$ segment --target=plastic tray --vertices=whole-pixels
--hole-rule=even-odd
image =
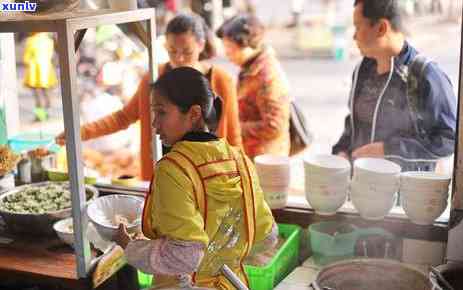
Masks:
[[[247,274],[251,290],[271,290],[289,274],[298,264],[300,240],[301,236],[301,229],[298,225],[282,224],[278,224],[279,232],[280,236],[286,239],[285,242],[270,262],[270,263],[262,267],[257,267],[246,265],[244,266],[246,274]]]
[[[289,274],[298,264],[300,240],[301,236],[301,229],[298,225],[282,224],[278,224],[279,232],[280,236],[286,239],[285,243],[280,248],[277,253],[267,265],[262,267],[257,267],[246,265],[244,266],[250,285],[250,290],[271,290]],[[142,272],[138,271],[138,277],[140,288],[146,288],[151,287],[152,279],[152,275],[145,274]]]

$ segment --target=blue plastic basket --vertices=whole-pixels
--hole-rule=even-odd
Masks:
[[[54,142],[54,135],[42,133],[30,132],[28,133],[23,133],[13,137],[8,140],[8,143],[11,149],[17,153],[20,153],[24,151],[34,150],[35,149],[42,146],[46,146]]]

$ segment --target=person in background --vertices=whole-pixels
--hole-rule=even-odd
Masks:
[[[252,158],[258,155],[267,153],[271,154],[288,155],[290,147],[289,125],[290,111],[290,98],[288,92],[288,83],[284,72],[271,47],[264,45],[264,26],[256,17],[249,15],[238,15],[225,22],[217,31],[217,35],[222,39],[226,55],[229,60],[240,67],[238,83],[238,96],[240,119],[244,148],[247,155]]]
[[[115,242],[124,248],[128,263],[146,273],[154,273],[155,289],[174,287],[188,288],[192,286],[209,287],[216,289],[236,289],[218,272],[224,263],[247,285],[247,279],[243,270],[242,260],[252,251],[259,251],[276,246],[278,230],[269,208],[264,199],[253,164],[240,148],[231,146],[224,139],[220,139],[212,133],[219,122],[223,105],[220,97],[214,95],[204,74],[190,67],[179,67],[164,73],[153,85],[153,97],[152,108],[155,118],[152,124],[164,145],[173,147],[156,165],[150,192],[146,198],[142,221],[143,233],[147,239],[131,239],[124,225],[120,225]]]
[[[176,67],[185,66],[192,67],[203,73],[210,82],[213,92],[223,98],[223,113],[218,125],[216,133],[219,137],[224,138],[232,145],[241,147],[241,132],[239,124],[238,107],[236,96],[236,90],[232,77],[224,70],[216,65],[212,65],[204,61],[211,58],[215,55],[215,48],[212,42],[212,35],[202,19],[198,16],[186,14],[179,14],[169,22],[166,31],[166,48],[170,59],[168,63],[159,66],[159,76]],[[81,129],[81,140],[88,140],[116,132],[125,129],[131,124],[139,120],[141,121],[141,146],[140,150],[141,164],[141,179],[147,181],[151,179],[153,171],[153,161],[151,149],[152,137],[152,130],[150,126],[150,92],[149,75],[147,72],[142,79],[135,94],[127,104],[120,110],[108,116],[91,123],[85,124]],[[64,143],[64,132],[57,136],[57,143]]]
[[[305,0],[292,0],[290,2],[291,4],[291,8],[292,20],[287,26],[288,28],[292,28],[297,26],[301,21],[302,11],[303,13],[303,8]]]
[[[291,10],[292,18],[291,22],[286,25],[287,28],[293,28],[297,26],[298,24],[302,24],[303,20],[303,14],[304,10],[305,0],[291,0],[290,2],[291,6]],[[324,14],[329,14],[333,12],[337,5],[341,4],[335,2],[340,2],[344,0],[322,0],[320,4]]]
[[[120,96],[118,86],[110,86],[102,84],[97,85],[91,82],[83,85],[83,93],[81,99],[80,109],[81,115],[81,121],[85,123],[92,122],[110,114],[115,111],[120,110],[123,106]],[[85,143],[85,148],[89,148],[93,150],[107,154],[113,151],[118,151],[122,149],[127,148],[130,142],[130,135],[128,131],[121,131],[116,133],[91,140]]]
[[[164,33],[166,25],[174,16],[179,10],[179,5],[178,0],[137,0],[138,8],[149,8],[151,7],[156,8],[156,23],[157,27],[156,31],[158,35]]]
[[[33,89],[34,93],[36,110],[43,110],[48,111],[51,106],[51,102],[49,94],[49,90],[55,87],[58,83],[54,66],[52,61],[54,50],[54,42],[48,33],[42,32],[38,33],[33,33],[26,40],[23,59],[26,69],[24,77],[24,84],[25,86]]]
[[[425,66],[416,80],[418,87],[416,100],[409,99],[410,96],[406,73],[411,73],[410,66],[418,53],[405,39],[397,0],[378,0],[374,1],[356,0],[354,12],[355,40],[360,51],[364,58],[355,70],[349,103],[351,113],[346,117],[344,132],[339,140],[332,149],[333,153],[349,159],[364,157],[387,158],[401,165],[403,171],[416,170],[433,171],[439,159],[450,155],[454,152],[456,131],[456,99],[450,80],[434,61]]]

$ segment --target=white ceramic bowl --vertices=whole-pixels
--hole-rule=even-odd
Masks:
[[[58,221],[53,224],[53,228],[56,233],[61,240],[65,243],[73,247],[74,243],[73,225],[73,221],[72,217],[70,217]]]
[[[389,197],[393,195],[398,191],[399,187],[398,183],[394,183],[386,185],[380,185],[372,183],[370,184],[366,184],[358,182],[352,182],[350,185],[350,189],[351,195],[358,195],[367,197],[371,198],[380,197]]]
[[[354,183],[373,186],[378,187],[388,187],[392,186],[398,189],[399,189],[400,184],[400,180],[398,175],[392,176],[393,175],[388,176],[382,175],[384,176],[374,176],[369,174],[368,176],[365,175],[361,177],[358,175],[354,175],[353,180],[352,178],[352,183]]]
[[[442,215],[445,210],[447,206],[447,201],[443,202],[439,204],[430,205],[426,205],[420,202],[416,202],[406,199],[402,199],[402,205],[405,212],[409,219],[414,223],[420,225],[429,225],[433,224],[436,219]]]
[[[350,182],[350,171],[346,171],[330,173],[322,174],[318,173],[314,173],[310,171],[306,170],[305,173],[305,179],[310,183],[346,183]]]
[[[434,195],[441,195],[448,194],[451,190],[447,187],[439,187],[441,188],[434,187],[428,187],[430,188],[422,187],[416,187],[409,185],[402,185],[401,183],[400,188],[400,192],[415,192],[421,196]]]
[[[432,190],[428,191],[420,190],[409,190],[401,189],[400,192],[402,197],[419,201],[424,201],[433,199],[446,200],[447,200],[449,196],[449,192],[441,190],[442,191]]]
[[[437,190],[448,191],[451,180],[451,176],[447,175],[439,174],[432,172],[417,172],[413,171],[411,172],[405,172],[401,173],[401,188],[413,190],[421,190],[428,191]]]
[[[370,173],[386,175],[395,175],[400,173],[401,167],[395,163],[391,161],[385,159],[379,158],[360,158],[354,161],[354,174],[356,169],[358,170],[365,171]]]
[[[379,176],[374,174],[368,173],[362,172],[364,173],[359,173],[359,171],[354,169],[354,175],[352,178],[352,182],[354,183],[369,184],[374,184],[380,186],[388,186],[392,184],[396,185],[398,187],[400,184],[400,176],[399,174],[391,175],[383,175]]]
[[[306,192],[320,194],[328,196],[335,195],[342,195],[346,194],[349,190],[349,184],[347,183],[338,183],[340,184],[332,183],[328,184],[318,183],[320,184],[314,183],[306,183]]]
[[[117,216],[125,218],[129,223],[127,226],[128,233],[133,234],[141,232],[141,217],[143,209],[144,198],[126,195],[106,195],[108,196],[99,197],[87,206],[87,214],[90,221],[94,224],[97,231],[103,239],[111,241],[113,240],[118,228],[117,220]]]
[[[410,182],[416,185],[421,186],[419,185],[428,186],[433,186],[438,184],[442,186],[449,186],[451,180],[451,176],[437,173],[433,172],[419,171],[410,171],[406,172],[401,172],[401,179],[405,182]]]
[[[448,202],[448,196],[431,197],[423,198],[418,198],[414,196],[411,197],[406,195],[402,195],[400,200],[412,203],[421,204],[422,206],[435,205],[440,205]]]
[[[374,198],[355,195],[351,195],[351,199],[352,203],[359,213],[362,218],[369,220],[380,220],[384,218],[390,211],[394,205],[396,198],[396,194],[388,197],[378,197]]]
[[[256,164],[258,164],[262,166],[275,167],[281,167],[281,166],[285,167],[289,167],[291,159],[287,156],[276,155],[270,154],[262,154],[264,155],[259,155],[254,158],[255,165]]]
[[[333,155],[309,155],[304,158],[304,166],[306,170],[315,174],[323,174],[321,175],[330,174],[334,174],[340,172],[350,171],[351,166],[348,160],[339,156]]]
[[[393,162],[389,161],[385,159],[375,158],[361,158],[354,161],[353,177],[354,180],[360,181],[364,183],[388,183],[395,182],[399,176],[401,169],[401,167]]]
[[[272,210],[273,209],[283,208],[286,206],[288,198],[289,190],[289,185],[283,186],[273,186],[269,185],[261,184],[261,187],[264,193],[264,196],[265,200]]]
[[[325,180],[321,179],[311,179],[306,175],[305,182],[305,188],[306,192],[314,192],[321,194],[328,195],[337,194],[344,194],[348,192],[350,183],[347,177],[340,179]]]
[[[317,214],[322,215],[334,215],[339,208],[344,204],[347,197],[347,192],[334,193],[330,195],[322,194],[314,192],[306,192],[306,198],[311,207],[314,209]]]
[[[259,179],[261,185],[280,186],[287,186],[290,182],[290,158],[286,156],[282,156],[265,154],[266,155],[262,155],[256,156],[254,160],[256,169]]]

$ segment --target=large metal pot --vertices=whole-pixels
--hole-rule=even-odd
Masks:
[[[451,285],[453,289],[457,290],[458,289],[463,289],[463,264],[459,263],[446,263],[435,268],[440,272],[447,282]],[[443,285],[443,283],[439,281],[436,276],[430,273],[430,280],[434,287],[433,290],[444,290],[448,289]]]
[[[0,214],[3,218],[7,226],[7,230],[12,233],[21,234],[25,234],[37,236],[45,236],[54,234],[53,226],[54,222],[71,216],[71,208],[67,208],[62,210],[52,212],[48,212],[44,214],[31,214],[17,213],[4,210],[0,206]],[[50,181],[38,183],[30,185],[25,185],[17,187],[0,195],[0,205],[7,196],[15,194],[23,190],[27,187],[41,187],[49,185]],[[91,193],[91,196],[87,203],[98,197],[98,190],[94,187],[89,185],[85,185],[87,192]]]
[[[391,260],[381,259],[353,259],[332,264],[323,268],[317,276],[316,281],[311,284],[312,288],[316,290],[332,289],[355,290],[432,290],[431,284],[425,274],[405,264]]]

